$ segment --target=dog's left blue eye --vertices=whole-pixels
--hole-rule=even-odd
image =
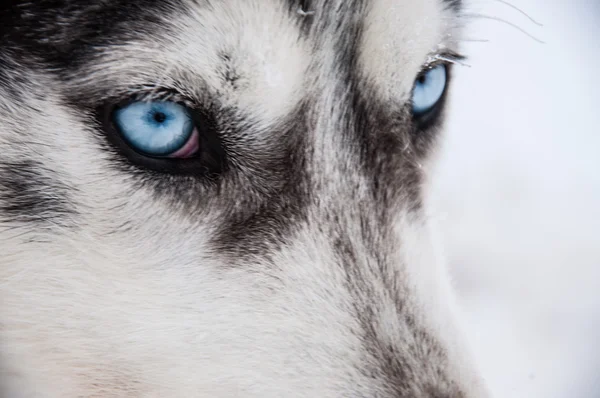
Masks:
[[[195,130],[194,123],[188,109],[181,105],[173,102],[146,102],[138,101],[118,109],[114,112],[113,119],[123,139],[135,150],[148,156],[161,157],[190,157],[197,149],[197,143],[190,142],[193,138]]]
[[[446,65],[438,65],[429,70],[424,73],[416,80],[412,96],[412,111],[415,116],[421,116],[432,110],[441,99],[446,88],[447,80]]]

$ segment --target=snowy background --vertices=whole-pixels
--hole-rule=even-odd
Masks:
[[[545,25],[540,27],[498,0],[471,0],[470,12],[498,17],[513,23],[546,42],[539,44],[514,28],[496,21],[472,18],[468,39],[485,39],[489,42],[466,42],[464,48],[470,67],[455,68],[449,127],[434,179],[434,216],[441,227],[447,254],[467,319],[468,334],[478,360],[496,398],[600,398],[600,0],[508,0]]]

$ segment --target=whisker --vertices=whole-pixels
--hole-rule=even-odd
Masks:
[[[527,13],[523,10],[513,4],[508,2],[509,1],[501,0],[491,0],[505,5],[515,10],[530,20],[530,21],[538,26],[542,27],[544,25],[543,24],[537,21]]]
[[[476,18],[492,20],[503,23],[512,27],[516,29],[530,38],[535,41],[541,44],[545,44],[544,41],[536,37],[524,29],[517,25],[511,22],[501,18],[484,14],[476,13],[464,13],[463,16],[469,18]]]
[[[492,42],[488,39],[476,39],[462,38],[458,41],[463,42],[470,42],[483,43],[487,43]]]

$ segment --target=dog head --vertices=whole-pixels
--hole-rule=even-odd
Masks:
[[[9,1],[2,5],[0,72],[0,384],[10,397],[108,396],[387,397],[479,398],[486,395],[462,345],[454,324],[452,297],[427,217],[424,190],[427,164],[442,126],[446,88],[459,39],[460,2],[455,0],[339,0],[326,1],[265,0],[59,1]]]

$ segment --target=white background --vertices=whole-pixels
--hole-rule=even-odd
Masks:
[[[466,315],[468,337],[496,398],[600,398],[600,0],[509,0],[545,25],[539,27],[511,8],[493,0],[471,0],[468,11],[502,18],[517,25],[546,42],[539,44],[510,26],[491,20],[471,18],[467,38],[490,41],[465,43],[464,49],[472,67],[457,67],[450,101],[451,111],[447,134],[434,177],[434,218],[440,224],[448,258]]]

